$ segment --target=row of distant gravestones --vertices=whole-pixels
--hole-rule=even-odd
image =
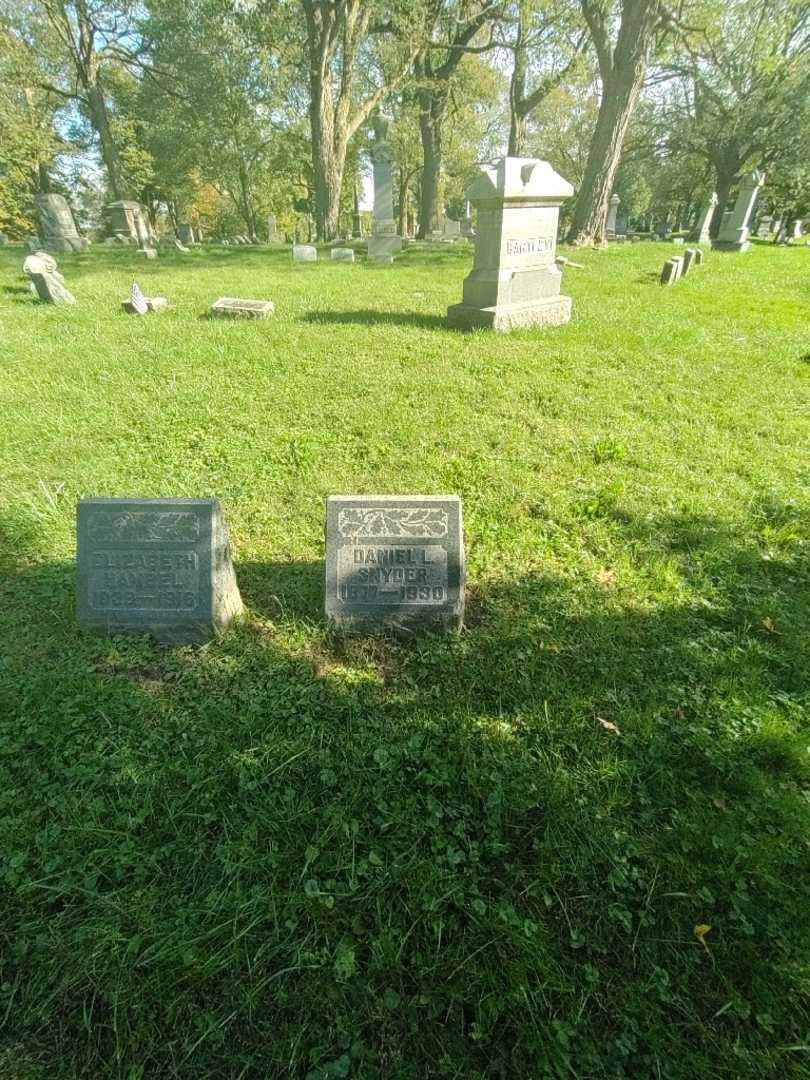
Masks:
[[[207,640],[244,612],[232,559],[230,541],[220,505],[216,499],[126,499],[90,498],[81,500],[77,510],[76,616],[80,625],[102,633],[145,632],[161,641],[181,643]],[[326,552],[324,570],[324,609],[327,620],[340,631],[410,635],[420,631],[441,632],[459,628],[464,620],[465,568],[461,501],[458,496],[330,496],[326,506]]]
[[[683,255],[672,257],[665,262],[661,272],[660,281],[661,285],[670,285],[688,274],[693,265],[701,265],[704,258],[702,250],[698,248],[686,248]]]

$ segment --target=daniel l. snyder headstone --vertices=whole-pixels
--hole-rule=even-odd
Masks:
[[[423,630],[449,630],[461,626],[464,612],[465,571],[461,501],[457,496],[331,496],[327,502],[325,588],[325,616],[339,628],[352,631],[410,634]]]
[[[179,643],[207,640],[244,610],[232,566],[229,536],[219,503],[214,499],[148,499],[86,498],[78,504],[77,596],[76,611],[79,624],[103,633],[128,631],[147,633],[162,641]]]

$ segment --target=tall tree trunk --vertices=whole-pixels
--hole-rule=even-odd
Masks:
[[[423,239],[428,237],[436,223],[439,209],[439,191],[442,162],[442,123],[444,116],[444,102],[438,100],[433,93],[427,91],[420,95],[422,106],[420,110],[420,132],[423,156],[423,165],[419,211],[418,238]]]
[[[91,122],[99,138],[102,159],[106,170],[110,189],[116,201],[127,197],[123,180],[118,149],[110,127],[108,112],[102,89],[97,82],[86,86],[85,94]]]
[[[605,243],[606,226],[610,199],[617,170],[621,160],[623,142],[644,82],[646,63],[641,63],[631,69],[619,71],[603,84],[603,92],[594,133],[591,142],[582,182],[575,203],[567,242],[582,245]]]
[[[527,116],[523,108],[526,95],[527,57],[524,39],[528,14],[525,0],[521,0],[518,12],[518,23],[514,48],[514,61],[510,84],[509,100],[510,104],[510,129],[508,151],[508,156],[524,156],[527,131]]]

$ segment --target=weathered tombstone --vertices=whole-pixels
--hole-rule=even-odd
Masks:
[[[60,281],[64,281],[63,276],[58,273],[56,260],[48,253],[43,251],[36,251],[26,256],[22,268],[25,275],[29,277],[34,273],[45,273],[56,274]]]
[[[758,222],[756,230],[756,236],[760,239],[769,239],[772,231],[773,217],[769,215],[765,215]]]
[[[365,632],[382,631],[409,634],[422,630],[450,630],[461,626],[464,612],[465,571],[461,501],[457,496],[383,496],[332,496],[327,500],[325,609],[327,618],[341,629]]]
[[[710,243],[710,229],[713,217],[718,200],[717,193],[712,191],[700,211],[695,225],[689,237],[690,241],[701,243]]]
[[[607,238],[609,240],[615,239],[617,230],[616,225],[618,208],[621,201],[619,195],[614,193],[610,198],[606,228]]]
[[[775,235],[774,242],[777,245],[786,245],[788,241],[788,236],[787,223],[783,221],[780,223]]]
[[[372,152],[374,194],[373,233],[368,242],[368,255],[372,261],[380,263],[392,263],[394,255],[400,252],[402,246],[393,212],[393,182],[392,178],[393,152],[388,138],[390,119],[382,115],[376,115],[372,121],[375,137]]]
[[[703,251],[699,248],[694,249],[694,256],[693,261],[695,265],[702,265],[704,259],[704,255]]]
[[[110,233],[121,234],[131,242],[139,244],[146,228],[147,242],[150,238],[147,225],[142,221],[139,226],[139,219],[143,219],[144,213],[141,203],[125,200],[120,200],[107,205],[104,209],[108,217]]]
[[[660,278],[660,284],[665,285],[670,285],[676,282],[681,275],[683,261],[683,257],[673,257],[665,262],[663,266]]]
[[[267,221],[268,243],[278,243],[281,239],[278,232],[277,222],[275,213],[270,212],[267,216]]]
[[[33,270],[28,273],[32,286],[32,290],[41,302],[52,304],[76,304],[75,298],[65,286],[63,276],[57,272],[44,269],[40,271]]]
[[[451,242],[457,240],[461,235],[461,222],[445,217],[444,222],[443,235],[443,239]]]
[[[463,283],[463,301],[447,309],[451,327],[464,328],[481,327],[504,331],[522,327],[559,325],[570,320],[572,302],[570,297],[560,295],[561,272],[554,262],[559,209],[563,201],[573,193],[573,187],[554,171],[547,161],[504,156],[495,166],[484,167],[468,189],[467,196],[478,210],[473,269]]]
[[[217,499],[152,499],[86,498],[78,503],[77,600],[77,621],[83,626],[106,634],[123,631],[149,633],[162,642],[182,643],[207,640],[244,611],[232,563],[229,536]]]
[[[470,210],[470,204],[468,200],[465,200],[465,213],[460,222],[461,228],[461,235],[469,239],[474,239],[475,233],[473,226]]]
[[[85,252],[90,243],[79,235],[70,207],[63,195],[52,194],[37,194],[34,198],[42,246],[58,252]]]
[[[681,246],[685,244],[685,241],[683,237],[673,237],[672,243],[677,246]]]
[[[355,253],[352,248],[340,247],[335,247],[331,249],[330,256],[331,260],[336,261],[353,263],[355,260]]]
[[[187,223],[182,223],[178,225],[177,235],[179,240],[182,244],[187,246],[194,245],[195,241],[195,237],[193,227]]]
[[[314,245],[302,244],[295,244],[292,248],[293,262],[299,263],[317,262],[318,256],[317,249]]]
[[[790,238],[793,241],[800,240],[803,234],[802,229],[802,225],[803,223],[801,219],[795,219],[792,224],[792,230]]]
[[[683,258],[682,276],[686,276],[689,272],[693,264],[697,265],[697,259],[698,249],[692,248],[686,248]]]
[[[166,310],[168,309],[168,300],[163,297],[146,297],[135,282],[133,283],[130,296],[121,302],[122,310],[128,314],[142,316]]]
[[[210,310],[212,316],[216,318],[255,319],[262,319],[267,318],[274,313],[274,303],[269,300],[247,299],[223,297],[215,301]]]
[[[751,245],[749,239],[749,222],[751,213],[765,178],[765,174],[755,169],[743,179],[734,208],[729,214],[724,215],[720,230],[716,239],[712,241],[712,247],[716,250],[742,252],[747,251]]]

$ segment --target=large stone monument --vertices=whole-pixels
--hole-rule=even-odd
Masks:
[[[232,562],[229,536],[218,500],[212,499],[145,499],[87,498],[78,503],[78,529],[76,613],[79,624],[103,633],[130,631],[148,633],[165,642],[190,642],[208,639],[243,611]]]
[[[122,235],[142,248],[151,248],[154,244],[154,239],[145,210],[141,204],[134,201],[121,200],[108,204],[105,208],[105,212],[108,216],[109,230],[113,235]]]
[[[41,246],[47,250],[62,252],[85,252],[90,242],[79,235],[70,207],[63,195],[57,194],[37,194],[35,198],[36,211],[39,227]]]
[[[554,171],[547,161],[504,156],[496,165],[483,168],[468,190],[467,197],[477,208],[477,227],[473,270],[464,281],[462,302],[447,309],[450,326],[461,328],[483,327],[503,331],[521,327],[558,325],[571,319],[571,297],[560,296],[561,273],[555,262],[559,209],[563,201],[574,193],[572,186]]]
[[[713,217],[718,200],[716,192],[712,192],[705,203],[701,208],[697,221],[689,237],[690,241],[701,243],[709,243],[711,238],[710,235],[710,230]]]
[[[717,250],[742,252],[748,250],[751,245],[748,238],[750,217],[760,189],[765,181],[765,174],[755,169],[743,178],[735,205],[732,211],[725,214],[716,239],[712,241],[712,247]]]
[[[393,181],[392,176],[393,154],[388,138],[390,123],[389,118],[378,114],[372,121],[375,137],[372,152],[374,195],[373,234],[368,241],[368,255],[372,261],[391,264],[394,255],[400,252],[402,247],[401,239],[397,234],[397,228],[393,211]]]
[[[621,200],[618,194],[614,193],[610,198],[606,228],[607,240],[615,240],[617,232],[617,216],[618,210]]]
[[[325,586],[325,609],[327,618],[340,628],[364,632],[384,631],[408,635],[420,630],[449,630],[461,626],[464,610],[465,572],[461,501],[457,496],[333,496],[327,500]]]
[[[180,241],[183,245],[194,245],[196,241],[194,231],[192,225],[188,223],[179,223],[177,234]]]

